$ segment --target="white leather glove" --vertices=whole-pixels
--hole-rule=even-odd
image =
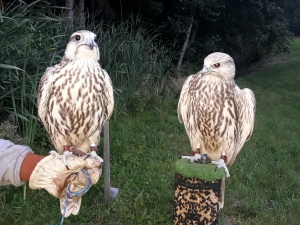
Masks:
[[[60,198],[62,212],[63,214],[63,205],[65,198],[67,185],[70,183],[70,191],[75,192],[80,190],[88,184],[85,174],[80,170],[84,169],[88,172],[91,178],[92,184],[97,183],[102,173],[102,168],[100,168],[100,161],[94,157],[78,156],[69,154],[67,159],[68,163],[69,171],[65,166],[63,160],[63,156],[54,151],[51,151],[49,156],[45,157],[37,164],[30,177],[29,184],[30,189],[40,189],[44,188],[51,194],[56,197]],[[68,199],[67,209],[66,212],[65,217],[69,216],[71,213],[75,215],[77,214],[80,208],[81,200],[81,196],[73,199]]]
[[[82,196],[74,197],[70,197],[66,200],[65,196],[60,198],[60,205],[61,213],[63,214],[65,213],[64,217],[68,217],[70,214],[77,215],[80,209]],[[79,171],[77,175],[75,176],[71,175],[69,182],[70,183],[69,190],[71,192],[77,192],[82,190],[87,184],[87,179],[85,175],[82,171]],[[93,184],[97,183],[98,180],[101,175],[99,168],[92,168],[87,170],[91,179],[91,183]],[[68,157],[68,167],[69,165],[69,155]]]

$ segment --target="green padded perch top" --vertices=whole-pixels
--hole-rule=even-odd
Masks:
[[[225,171],[223,168],[217,169],[215,172],[215,169],[217,165],[209,163],[205,164],[196,163],[194,162],[190,163],[188,159],[180,159],[176,161],[175,166],[175,170],[176,172],[184,177],[187,177],[198,178],[202,180],[208,181],[221,180],[225,173]]]

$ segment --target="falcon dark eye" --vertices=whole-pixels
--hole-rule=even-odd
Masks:
[[[220,65],[220,63],[215,63],[214,65],[215,67],[219,67]]]
[[[78,35],[76,35],[75,38],[76,41],[78,41],[82,38]]]
[[[96,37],[95,36],[94,41],[97,42],[98,38]]]

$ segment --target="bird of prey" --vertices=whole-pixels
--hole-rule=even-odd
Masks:
[[[254,93],[250,89],[246,88],[241,90],[235,83],[234,79],[235,73],[235,67],[234,60],[228,54],[216,52],[207,56],[204,60],[204,65],[201,71],[188,77],[182,88],[178,105],[178,117],[180,122],[184,124],[190,143],[193,152],[193,156],[184,156],[181,158],[187,158],[191,161],[200,161],[204,163],[206,158],[210,159],[212,163],[217,164],[217,168],[224,167],[227,178],[229,175],[228,168],[232,165],[245,142],[250,139],[253,131],[256,105]],[[221,195],[218,207],[223,208],[224,202],[225,178],[222,179]]]
[[[105,122],[109,119],[112,114],[114,105],[112,82],[107,72],[102,68],[98,61],[100,57],[97,42],[96,35],[89,31],[83,29],[72,34],[66,47],[63,58],[59,64],[49,67],[41,78],[38,90],[38,114],[54,145],[58,152],[63,155],[64,162],[67,168],[66,156],[73,153],[80,154],[88,153],[89,156],[98,158],[102,162],[103,160],[96,154],[97,146],[99,143],[101,130]],[[73,214],[78,214],[74,209]]]

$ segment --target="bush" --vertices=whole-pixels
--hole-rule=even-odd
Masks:
[[[9,114],[16,116],[16,123],[20,129],[22,134],[27,137],[27,144],[31,143],[34,139],[35,130],[37,122],[36,97],[37,86],[40,78],[46,67],[51,65],[51,63],[59,58],[57,53],[59,46],[57,40],[59,37],[57,31],[64,20],[50,12],[50,8],[41,6],[35,2],[35,4],[25,5],[21,3],[17,4],[14,2],[5,6],[5,12],[1,15],[0,26],[0,62],[4,62],[0,66],[0,98],[1,106],[0,110],[1,116],[1,122]]]

